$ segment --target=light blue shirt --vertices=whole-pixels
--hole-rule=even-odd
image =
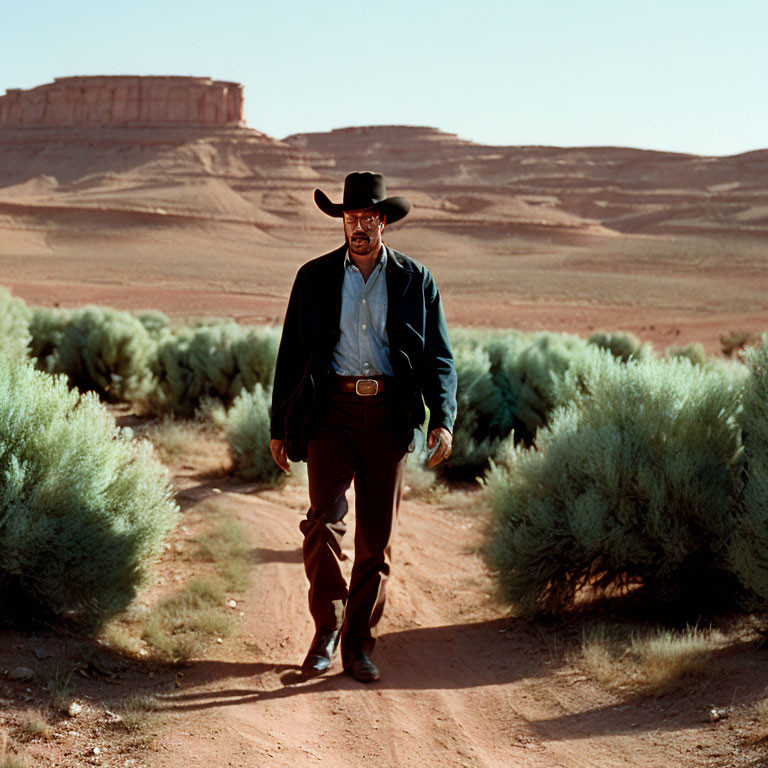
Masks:
[[[335,371],[342,375],[357,376],[394,375],[390,364],[389,345],[386,329],[388,298],[387,300],[386,269],[387,253],[386,248],[383,244],[376,265],[367,281],[363,280],[362,274],[347,255],[345,259],[340,326],[340,337],[333,354],[332,365]]]

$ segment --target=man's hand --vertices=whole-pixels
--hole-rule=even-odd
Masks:
[[[277,466],[286,473],[290,472],[286,450],[285,444],[283,440],[275,439],[271,439],[269,446],[271,454]]]
[[[452,434],[445,428],[439,427],[430,431],[427,441],[427,447],[431,450],[435,448],[434,453],[430,456],[428,466],[431,468],[450,456],[452,449]]]

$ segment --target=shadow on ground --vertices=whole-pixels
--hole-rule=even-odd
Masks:
[[[328,675],[305,677],[294,658],[284,658],[289,652],[277,649],[275,659],[264,660],[265,653],[254,645],[255,661],[194,661],[185,668],[159,667],[124,656],[83,637],[61,631],[7,629],[0,631],[0,668],[8,671],[27,666],[32,672],[31,679],[5,680],[0,703],[7,712],[47,706],[53,690],[67,675],[71,697],[112,709],[140,693],[155,695],[161,711],[183,713],[338,691],[404,690],[419,691],[474,689],[491,686],[510,686],[510,717],[523,715],[534,733],[543,742],[647,732],[662,732],[701,728],[709,722],[709,709],[752,704],[766,695],[766,684],[762,670],[768,659],[768,652],[752,640],[735,643],[713,655],[710,677],[690,682],[678,691],[662,695],[631,693],[599,696],[600,705],[584,709],[584,704],[594,700],[587,691],[574,688],[574,698],[562,702],[558,716],[538,720],[526,708],[523,695],[534,701],[552,696],[551,690],[563,690],[563,684],[552,687],[546,678],[560,675],[560,683],[594,689],[594,684],[565,666],[540,624],[523,619],[499,620],[393,631],[381,635],[374,656],[382,671],[382,680],[367,687],[342,672],[337,657]],[[276,552],[279,557],[297,553]],[[543,709],[552,710],[551,701]]]
[[[46,710],[53,699],[87,701],[112,709],[117,708],[125,701],[141,695],[151,696],[174,689],[177,671],[167,665],[145,663],[106,647],[94,640],[61,627],[24,627],[0,629],[0,668],[5,674],[0,691],[0,709],[5,712],[27,710],[31,708]]]
[[[382,679],[374,685],[377,690],[397,689],[414,690],[456,689],[508,684],[526,678],[536,678],[548,673],[537,652],[512,654],[511,633],[532,636],[531,627],[520,625],[519,630],[511,628],[507,619],[493,621],[395,631],[381,635],[377,644],[375,657],[382,670]],[[166,707],[175,710],[193,710],[320,693],[336,689],[359,689],[362,685],[342,672],[337,656],[329,674],[318,677],[305,677],[295,663],[249,664],[214,661],[194,662],[185,676],[185,686],[203,688],[229,680],[241,680],[240,685],[215,691],[175,693],[167,697]]]
[[[553,653],[552,644],[538,624],[522,619],[502,620],[388,632],[380,637],[374,657],[382,672],[382,679],[369,687],[343,673],[336,658],[329,674],[318,677],[305,677],[296,663],[244,663],[196,661],[187,672],[181,690],[162,697],[164,710],[182,712],[241,705],[344,690],[452,690],[521,684],[510,690],[510,718],[524,710],[516,711],[516,695],[526,694],[533,699],[550,696],[547,677],[562,672],[570,676],[566,684],[595,686],[582,675],[573,675]],[[565,702],[562,715],[544,720],[527,717],[531,727],[543,742],[652,731],[662,732],[698,728],[709,721],[709,709],[752,704],[765,695],[765,678],[756,671],[768,660],[768,652],[757,649],[754,641],[733,644],[715,655],[711,667],[717,673],[665,695],[630,693],[613,695],[611,703],[571,712]],[[590,702],[591,697],[575,689],[575,701]]]

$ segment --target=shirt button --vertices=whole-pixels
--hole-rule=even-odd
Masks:
[[[366,300],[367,299],[362,299],[362,302],[360,303],[365,304],[367,303]]]
[[[364,322],[362,325],[362,329],[365,330],[366,330],[367,326]]]

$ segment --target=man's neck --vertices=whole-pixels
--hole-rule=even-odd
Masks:
[[[378,250],[378,251],[363,255],[354,254],[351,249],[348,249],[348,255],[351,261],[357,268],[360,272],[365,283],[369,279],[377,264],[382,251],[383,243]]]

